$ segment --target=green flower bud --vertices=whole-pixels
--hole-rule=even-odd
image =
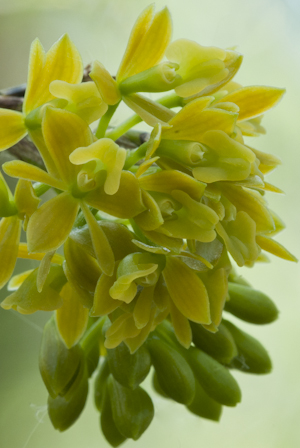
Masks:
[[[211,420],[215,421],[219,421],[221,416],[222,410],[222,405],[217,402],[206,394],[206,393],[197,380],[196,382],[195,396],[191,404],[187,406],[187,409],[197,416]]]
[[[213,333],[207,330],[201,325],[190,322],[192,330],[194,344],[200,349],[204,351],[222,364],[229,364],[232,359],[237,356],[238,353],[236,345],[233,338],[231,334],[224,325],[220,324],[216,333]]]
[[[107,379],[110,373],[110,369],[106,357],[100,367],[99,371],[95,380],[94,387],[94,398],[95,404],[97,409],[101,412],[102,409],[105,392],[106,384]]]
[[[265,324],[270,323],[277,319],[278,315],[278,311],[275,305],[270,298],[260,291],[255,290],[250,287],[239,284],[229,282],[228,289],[230,300],[225,303],[225,310],[231,313],[244,321],[256,324]]]
[[[241,401],[241,392],[238,384],[227,368],[201,350],[191,347],[186,353],[186,358],[191,366],[196,378],[207,394],[216,401],[221,404],[228,406],[236,406],[237,403]]]
[[[59,431],[63,431],[67,429],[74,424],[80,415],[85,405],[88,393],[88,388],[87,371],[85,370],[84,374],[76,386],[71,396],[68,400],[64,397],[58,396],[55,399],[49,396],[48,401],[48,413],[51,421],[55,429],[58,429]]]
[[[175,401],[185,404],[189,404],[193,400],[195,392],[195,380],[194,375],[190,367],[181,354],[174,348],[160,339],[153,339],[155,338],[149,340],[147,345],[149,349],[154,367],[156,371],[158,382],[162,390]]]
[[[83,352],[78,344],[70,349],[67,349],[65,345],[61,339],[57,330],[55,320],[51,319],[45,326],[42,341],[39,359],[39,366],[41,375],[49,393],[52,398],[55,398],[59,395],[64,396],[72,386],[79,372],[80,364],[83,359]]]
[[[104,436],[111,446],[117,447],[123,443],[127,439],[119,431],[117,427],[113,418],[112,407],[110,397],[107,388],[104,391],[103,407],[102,408],[100,419],[101,428]]]
[[[166,157],[188,166],[193,167],[197,166],[201,160],[204,154],[203,149],[200,143],[196,142],[192,142],[183,140],[162,140],[155,154],[162,157]]]
[[[154,410],[152,401],[148,394],[139,386],[133,390],[124,387],[117,382],[112,375],[110,375],[107,382],[108,389],[111,403],[113,419],[118,430],[124,437],[136,440],[140,437],[150,424],[154,415]]]
[[[168,399],[169,398],[170,398],[163,390],[160,385],[158,379],[157,374],[154,370],[152,378],[152,385],[156,393],[157,393],[164,398]]]
[[[235,341],[238,351],[238,356],[232,360],[230,366],[246,373],[261,374],[265,374],[269,373],[272,369],[272,365],[271,360],[266,350],[259,341],[248,334],[244,332],[228,321],[224,321],[225,325],[231,333]]]
[[[129,388],[134,389],[146,378],[150,370],[151,364],[151,360],[150,355],[147,349],[143,344],[135,353],[131,354],[127,346],[123,342],[119,346],[114,349],[107,349],[107,357],[110,370],[115,379],[122,385]]]

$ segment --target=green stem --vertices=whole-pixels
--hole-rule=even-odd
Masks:
[[[117,126],[112,130],[108,131],[105,136],[106,137],[110,138],[115,141],[116,140],[123,135],[130,129],[137,124],[141,122],[142,122],[142,120],[137,114],[134,115],[130,117],[118,126]]]
[[[90,327],[81,340],[80,343],[81,346],[84,351],[88,351],[91,346],[95,343],[95,339],[101,337],[102,329],[106,319],[106,316],[104,316],[100,318]]]
[[[118,126],[111,130],[107,132],[105,136],[112,139],[112,140],[116,140],[123,135],[134,126],[139,123],[143,121],[136,113],[130,117]],[[182,107],[182,98],[174,93],[173,94],[164,96],[155,101],[158,103],[166,107],[171,108],[178,107]]]
[[[48,185],[38,182],[37,182],[33,184],[33,188],[36,196],[39,197],[41,196],[48,191],[51,187]]]
[[[104,137],[109,124],[111,119],[120,103],[119,101],[118,103],[112,106],[108,106],[108,108],[106,112],[101,118],[99,122],[98,127],[95,134],[98,139],[99,137],[99,139]]]
[[[129,168],[140,160],[144,158],[146,153],[147,147],[148,147],[147,143],[148,142],[144,143],[136,149],[129,152],[124,165],[124,170],[128,170]]]

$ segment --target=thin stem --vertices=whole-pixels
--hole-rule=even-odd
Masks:
[[[119,101],[117,104],[110,106],[108,106],[108,108],[106,112],[101,118],[99,122],[97,130],[95,136],[100,139],[104,137],[109,124],[111,119],[120,103]]]
[[[142,122],[142,120],[137,114],[134,115],[130,117],[118,126],[117,126],[113,129],[107,132],[105,136],[106,137],[110,138],[115,141],[116,140],[124,134],[130,129],[137,124],[141,122]]]
[[[36,196],[39,197],[41,196],[48,191],[51,187],[48,185],[38,182],[37,182],[33,184],[33,188]]]
[[[134,150],[133,150],[129,152],[124,165],[124,169],[127,170],[136,163],[140,160],[144,158],[146,153],[147,147],[148,146],[147,143],[143,143],[143,144]]]

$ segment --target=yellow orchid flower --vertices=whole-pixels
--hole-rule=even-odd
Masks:
[[[15,111],[4,109],[0,109],[0,150],[2,151],[12,146],[18,142],[40,123],[43,111],[42,107],[56,98],[51,94],[49,87],[53,80],[61,80],[73,84],[79,83],[82,78],[83,68],[81,58],[75,46],[66,33],[53,45],[46,54],[38,38],[32,43],[30,53],[27,85],[23,105],[22,113]],[[66,105],[66,101],[58,103],[61,105]]]

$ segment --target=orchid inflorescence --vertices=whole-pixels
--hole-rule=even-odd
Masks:
[[[153,385],[157,393],[183,404],[197,416],[219,421],[222,405],[235,406],[241,399],[240,389],[229,369],[260,374],[271,371],[270,358],[261,343],[222,317],[223,310],[253,324],[265,324],[277,319],[278,309],[265,294],[255,290],[234,271],[233,265],[250,266],[267,260],[266,252],[291,261],[297,260],[272,237],[285,227],[279,217],[268,208],[265,198],[266,191],[281,193],[280,189],[265,181],[265,176],[281,162],[278,158],[250,147],[244,141],[244,136],[258,136],[266,132],[261,123],[262,115],[280,101],[285,89],[260,86],[244,87],[232,80],[241,65],[242,57],[237,51],[203,46],[190,40],[180,39],[170,43],[172,27],[168,8],[155,13],[152,4],[142,12],[133,28],[125,53],[115,78],[98,60],[92,64],[88,82],[82,82],[83,68],[81,56],[66,34],[46,52],[37,38],[32,44],[27,85],[22,112],[0,108],[0,150],[8,149],[26,136],[35,144],[46,169],[16,159],[3,165],[4,173],[19,180],[13,196],[2,174],[0,180],[0,252],[1,256],[0,287],[7,283],[11,294],[1,303],[2,308],[30,314],[40,310],[56,312],[45,326],[40,356],[40,371],[49,393],[48,412],[55,429],[64,430],[74,423],[84,408],[88,391],[88,378],[98,369],[95,381],[95,401],[100,414],[103,434],[112,446],[117,446],[128,438],[138,439],[150,424],[154,414],[152,399],[140,385],[153,366]],[[110,121],[122,101],[136,113],[114,129]],[[37,268],[12,277],[17,257],[40,261]],[[142,121],[153,128],[143,143],[132,127]],[[125,135],[132,143],[133,149],[125,149],[118,139]],[[154,101],[143,93],[170,92]],[[41,203],[41,197],[51,188],[52,196]],[[19,241],[22,227],[26,233],[26,243]],[[89,126],[98,120],[99,124],[94,133]]]

